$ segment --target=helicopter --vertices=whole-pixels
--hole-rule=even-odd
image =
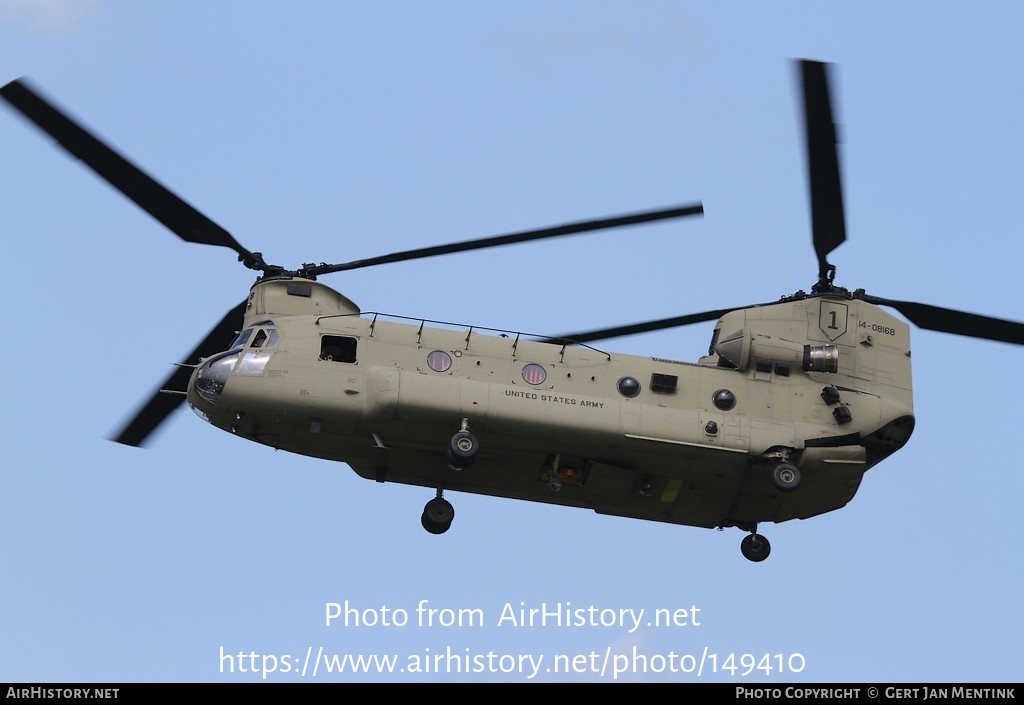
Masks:
[[[139,447],[184,402],[205,421],[229,433],[278,450],[345,463],[363,479],[425,487],[433,493],[419,517],[422,528],[437,536],[450,530],[456,513],[445,490],[590,509],[601,514],[704,528],[741,530],[741,554],[753,563],[766,560],[772,548],[758,525],[818,516],[842,508],[853,499],[866,472],[908,443],[915,426],[909,324],[884,309],[894,309],[919,328],[1024,345],[1024,324],[920,303],[887,299],[839,286],[829,256],[846,238],[836,134],[829,88],[829,64],[799,59],[813,244],[819,269],[813,286],[772,301],[600,329],[547,336],[367,311],[318,279],[325,275],[410,260],[702,215],[703,205],[694,203],[406,251],[338,264],[307,263],[289,270],[242,246],[233,236],[88,131],[22,78],[0,87],[0,97],[93,171],[186,242],[226,247],[257,276],[245,299],[229,310],[112,437],[118,443]],[[618,337],[715,320],[709,348],[696,362],[613,353],[595,344]]]

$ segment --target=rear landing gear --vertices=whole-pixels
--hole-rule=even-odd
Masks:
[[[425,530],[432,534],[438,535],[444,533],[449,529],[454,518],[455,513],[453,505],[442,497],[442,490],[438,489],[436,497],[427,502],[421,516],[421,524]]]
[[[770,543],[764,536],[757,534],[755,530],[741,541],[741,551],[744,557],[753,562],[759,562],[763,561],[769,556],[771,549]]]

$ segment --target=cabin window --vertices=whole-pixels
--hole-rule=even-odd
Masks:
[[[326,335],[321,337],[321,348],[320,359],[328,361],[352,363],[356,362],[357,339],[352,337],[342,336],[328,336]]]
[[[627,376],[619,379],[616,386],[619,393],[628,398],[636,397],[640,393],[641,387],[640,382],[632,376]]]
[[[678,378],[676,375],[672,375],[657,373],[652,373],[650,388],[652,392],[663,394],[674,394],[677,388]]]
[[[427,363],[431,370],[441,373],[448,371],[452,364],[452,358],[447,352],[440,350],[435,350],[427,355]]]
[[[543,384],[546,379],[546,370],[542,365],[535,363],[530,363],[525,365],[522,371],[523,378],[529,385],[536,386]]]
[[[736,398],[733,392],[725,389],[720,389],[713,393],[712,401],[715,407],[723,411],[731,410],[736,405]]]

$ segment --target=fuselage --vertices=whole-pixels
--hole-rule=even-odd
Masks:
[[[187,392],[191,407],[209,422],[242,437],[282,450],[346,463],[363,478],[588,508],[610,514],[705,527],[740,526],[812,516],[843,507],[855,495],[865,471],[905,443],[913,428],[908,326],[875,306],[853,299],[812,297],[730,312],[717,323],[711,351],[696,363],[606,352],[592,347],[538,342],[516,334],[362,313],[349,300],[318,282],[257,282],[242,333],[230,350],[207,359],[194,373]],[[446,451],[451,436],[467,427],[481,440],[479,454],[470,468],[454,470]],[[783,461],[799,466],[803,479],[797,491],[781,492],[770,480],[771,467]]]

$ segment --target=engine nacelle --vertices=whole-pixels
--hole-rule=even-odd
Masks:
[[[803,344],[760,333],[752,333],[747,329],[741,328],[725,335],[719,334],[715,347],[714,352],[740,370],[746,370],[752,361],[764,361],[788,363],[808,372],[838,372],[839,349],[837,345],[817,345]]]

